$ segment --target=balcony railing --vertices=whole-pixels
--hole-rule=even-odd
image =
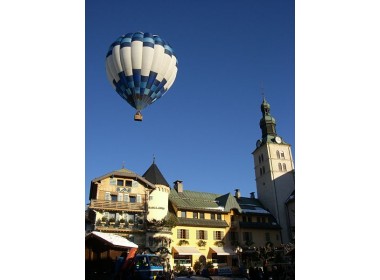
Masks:
[[[93,209],[104,210],[128,211],[140,212],[144,212],[145,211],[145,207],[144,203],[131,203],[122,201],[118,201],[98,200],[91,200],[90,203],[89,208]]]

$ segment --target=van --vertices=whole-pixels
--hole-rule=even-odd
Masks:
[[[139,279],[143,280],[148,279],[152,280],[156,279],[158,275],[162,276],[163,274],[163,266],[160,257],[156,255],[152,254],[139,254],[135,256],[134,261],[134,278],[132,279]]]

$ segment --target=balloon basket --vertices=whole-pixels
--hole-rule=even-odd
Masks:
[[[134,116],[134,120],[137,121],[142,121],[143,119],[143,117],[141,113],[139,112],[137,112]]]

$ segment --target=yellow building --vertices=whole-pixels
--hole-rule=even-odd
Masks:
[[[233,196],[229,194],[221,195],[210,193],[189,191],[183,189],[183,183],[177,180],[174,187],[171,191],[169,196],[170,208],[177,218],[177,225],[172,229],[173,236],[173,240],[171,244],[172,257],[171,262],[171,266],[178,266],[193,267],[195,262],[199,261],[204,264],[207,262],[212,262],[215,268],[230,266],[233,264],[233,259],[236,258],[236,253],[226,240],[231,222],[231,215],[234,211],[238,211],[239,206]]]

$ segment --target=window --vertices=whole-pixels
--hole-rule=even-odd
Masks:
[[[132,185],[132,181],[126,180],[125,183],[126,188],[127,187],[131,187]]]
[[[153,200],[153,196],[149,196],[149,201]]]
[[[181,216],[182,218],[186,218],[186,211],[181,211]]]
[[[131,196],[129,197],[130,199],[130,203],[136,203],[136,196]]]
[[[222,240],[224,236],[224,233],[221,231],[213,231],[213,239],[216,240]]]
[[[261,154],[258,158],[259,163],[261,163]]]
[[[106,200],[110,201],[111,199],[111,197],[110,192],[105,192],[105,200]]]
[[[217,214],[217,220],[222,220],[222,215],[221,214]]]
[[[285,159],[285,156],[283,151],[281,151],[280,154],[281,154],[281,158],[284,159]]]
[[[244,242],[248,241],[252,241],[252,232],[243,232],[243,240]]]
[[[113,201],[117,201],[118,197],[117,195],[111,195],[111,200]]]
[[[277,149],[276,154],[278,159],[280,159],[280,153]]]
[[[116,220],[116,213],[109,213],[108,217],[109,219],[113,219]]]
[[[124,180],[122,180],[118,179],[117,182],[117,186],[123,186],[124,184]]]
[[[198,219],[198,212],[193,212],[193,217],[194,219]]]
[[[268,243],[270,240],[270,233],[268,232],[265,233],[265,238]]]
[[[177,238],[182,239],[189,239],[189,230],[181,229],[177,229]]]
[[[265,167],[263,165],[262,170],[263,170],[262,172],[264,175],[265,171]]]
[[[203,230],[197,230],[196,233],[196,238],[198,239],[202,239],[207,240],[208,236],[207,238],[207,231]]]
[[[204,219],[205,218],[204,213],[199,213],[200,215],[200,219]]]
[[[262,175],[262,168],[260,166],[260,175]]]
[[[282,171],[282,164],[280,163],[278,163],[279,170]]]
[[[243,216],[242,219],[243,222],[246,222],[247,221],[246,216]]]
[[[215,213],[211,213],[210,215],[210,219],[215,220]]]
[[[286,171],[287,171],[286,165],[287,164],[283,163],[283,170]]]

